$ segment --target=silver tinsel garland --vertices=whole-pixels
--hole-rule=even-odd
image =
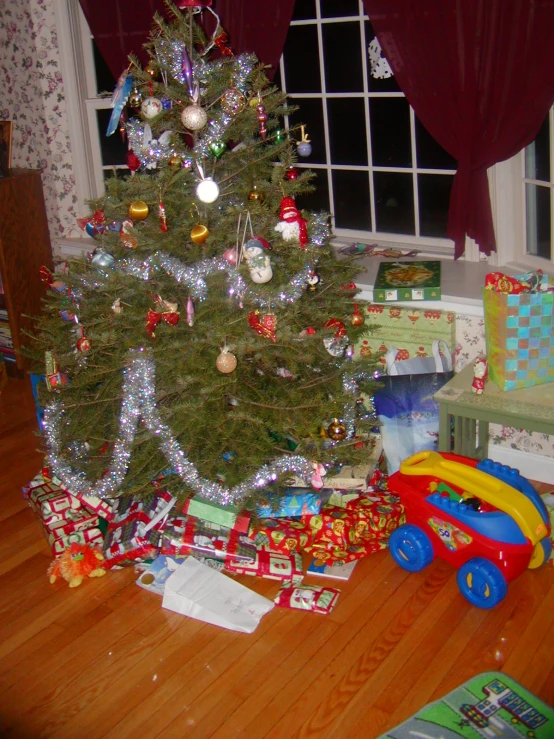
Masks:
[[[59,430],[62,423],[67,423],[63,402],[58,400],[52,402],[46,407],[44,417],[44,435],[47,451],[46,460],[52,471],[73,494],[91,494],[103,498],[119,497],[124,493],[121,489],[129,466],[133,442],[139,421],[158,439],[160,448],[173,471],[191,491],[207,499],[223,505],[242,503],[256,491],[260,491],[285,474],[293,474],[309,482],[313,473],[312,462],[299,455],[284,455],[263,466],[252,476],[240,484],[230,488],[201,477],[196,467],[186,456],[168,426],[164,423],[156,406],[155,371],[153,360],[136,351],[131,351],[129,366],[124,370],[123,397],[117,439],[108,469],[97,482],[89,481],[84,472],[75,471],[72,463],[82,455],[76,453],[71,460],[68,453],[63,451]]]

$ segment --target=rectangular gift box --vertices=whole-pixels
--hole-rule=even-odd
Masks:
[[[265,518],[298,517],[306,515],[319,513],[323,502],[329,495],[331,491],[327,489],[322,489],[316,493],[312,492],[306,492],[307,489],[302,487],[290,487],[283,490],[283,495],[274,498],[270,496],[268,497],[269,503],[266,505],[257,505],[257,512],[258,516]]]
[[[129,519],[119,523],[110,522],[103,546],[105,561],[104,566],[108,568],[141,560],[155,558],[158,553],[161,534],[159,529],[155,527],[148,529],[144,522],[136,519]]]
[[[164,528],[160,548],[160,553],[175,556],[201,556],[218,558],[226,561],[230,558],[240,561],[251,562],[255,560],[256,554],[256,547],[254,541],[244,534],[240,534],[237,530],[228,528],[190,516],[177,516],[168,520]]]
[[[169,493],[165,491],[158,491],[139,499],[129,496],[122,496],[115,499],[113,503],[111,518],[111,523],[120,524],[125,521],[138,520],[147,524],[154,520],[162,520],[171,510],[175,502],[175,498]]]
[[[70,511],[76,511],[83,508],[81,502],[58,485],[54,481],[31,486],[24,489],[24,495],[30,505],[38,516],[44,521],[53,520],[63,520]]]
[[[258,520],[251,530],[252,534],[258,548],[266,548],[287,553],[294,551],[301,551],[313,540],[313,531],[307,522],[307,516],[298,518],[267,518]]]
[[[229,529],[234,529],[240,533],[247,533],[250,525],[250,515],[233,506],[225,506],[197,497],[189,497],[183,505],[182,512],[187,515],[213,523],[218,524]]]
[[[319,565],[337,562],[348,562],[360,558],[387,547],[390,533],[405,521],[404,510],[397,497],[389,494],[372,494],[362,496],[348,503],[345,508],[334,507],[324,508],[320,514],[309,519],[309,524],[313,531],[313,541],[306,548],[314,557]]]
[[[284,553],[265,549],[257,550],[256,559],[252,562],[246,563],[231,559],[225,563],[225,571],[235,574],[244,574],[298,584],[303,581],[303,565],[301,555],[297,552]]]
[[[102,499],[94,495],[88,494],[77,494],[75,497],[79,500],[89,509],[96,513],[108,522],[112,520],[114,515],[113,511],[114,501],[110,499]]]
[[[73,543],[88,544],[92,546],[102,546],[104,537],[99,528],[94,527],[86,529],[75,531],[67,535],[61,534],[57,531],[49,531],[46,527],[47,538],[52,550],[54,556],[56,557],[62,554],[65,549]]]
[[[380,303],[385,302],[406,301],[441,300],[441,260],[423,261],[416,261],[412,260],[404,262],[399,261],[391,262],[381,262],[379,266],[373,292],[373,301]]]

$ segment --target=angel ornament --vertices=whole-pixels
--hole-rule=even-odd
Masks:
[[[255,284],[263,284],[268,282],[272,279],[273,275],[271,263],[269,257],[264,253],[264,249],[260,242],[256,239],[249,239],[245,245],[243,253],[249,269],[251,278]]]

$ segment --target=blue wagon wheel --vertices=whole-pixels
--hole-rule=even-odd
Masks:
[[[434,555],[433,548],[428,536],[423,530],[416,526],[411,524],[405,524],[394,530],[389,539],[389,549],[394,559],[402,568],[411,572],[416,572],[422,570],[433,561]]]
[[[499,568],[493,563],[483,558],[477,557],[468,561],[458,570],[457,577],[458,586],[463,595],[472,605],[486,609],[492,608],[504,599],[507,593],[507,582]]]

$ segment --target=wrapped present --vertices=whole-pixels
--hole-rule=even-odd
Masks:
[[[340,590],[333,588],[322,587],[313,585],[307,585],[300,587],[296,587],[293,585],[283,585],[274,600],[275,604],[281,607],[310,611],[321,614],[328,614],[333,610],[340,595]]]
[[[151,559],[157,556],[161,537],[160,524],[149,529],[147,524],[140,520],[129,518],[120,523],[110,522],[104,542],[103,550],[105,559],[104,564],[105,568],[111,568],[117,565],[124,565],[147,559]]]
[[[197,497],[190,497],[185,502],[181,511],[187,515],[210,522],[218,524],[229,529],[234,529],[240,533],[248,533],[250,522],[250,515],[233,506],[225,506]]]
[[[72,543],[87,544],[94,546],[102,546],[104,537],[100,529],[96,527],[74,531],[68,534],[64,534],[58,530],[50,530],[46,528],[47,538],[52,550],[54,556],[56,557],[62,554],[65,549]]]
[[[231,559],[243,562],[253,562],[256,557],[256,547],[254,541],[244,534],[239,533],[236,529],[229,529],[218,524],[191,517],[176,516],[169,519],[164,528],[160,548],[161,553],[173,556],[195,556],[214,557],[227,561]]]
[[[322,504],[331,491],[327,489],[322,489],[317,492],[306,492],[307,488],[297,487],[292,487],[284,489],[283,495],[276,497],[268,496],[268,505],[257,505],[257,513],[260,517],[265,518],[297,517],[312,514],[319,513]]]
[[[97,496],[89,494],[78,494],[76,496],[86,507],[96,513],[108,522],[112,520],[114,515],[114,500],[110,499],[102,499]]]
[[[272,518],[260,519],[252,528],[251,533],[258,548],[266,548],[283,552],[302,551],[313,540],[313,531],[304,518]]]
[[[312,553],[319,564],[330,564],[334,562],[347,562],[355,560],[387,547],[390,533],[405,521],[404,510],[397,496],[385,494],[370,494],[349,502],[344,508],[334,507],[324,508],[320,514],[309,518],[309,524],[313,531],[312,543],[307,546],[306,550]]]
[[[274,551],[267,549],[259,549],[253,562],[243,562],[231,559],[225,563],[225,571],[235,574],[245,574],[297,584],[303,580],[303,565],[301,555],[297,552],[291,552],[287,553]]]
[[[33,484],[37,478],[34,479],[27,487],[23,489],[23,494],[30,506],[44,523],[48,523],[52,521],[63,521],[72,512],[82,509],[82,505],[80,501],[71,495],[65,490],[52,481]]]
[[[444,340],[453,354],[455,349],[455,330],[456,326],[455,313],[447,311],[401,307],[394,305],[372,304],[360,304],[364,317],[364,321],[367,331],[363,333],[354,348],[354,359],[370,358],[385,352],[392,346],[398,348],[397,360],[432,356],[432,345],[435,340]]]
[[[116,498],[113,502],[111,514],[111,521],[115,524],[119,524],[125,521],[133,520],[137,520],[147,524],[151,522],[155,519],[161,521],[164,517],[168,515],[175,503],[175,498],[169,493],[165,491],[157,491],[140,499],[133,498],[132,496],[123,496]]]

